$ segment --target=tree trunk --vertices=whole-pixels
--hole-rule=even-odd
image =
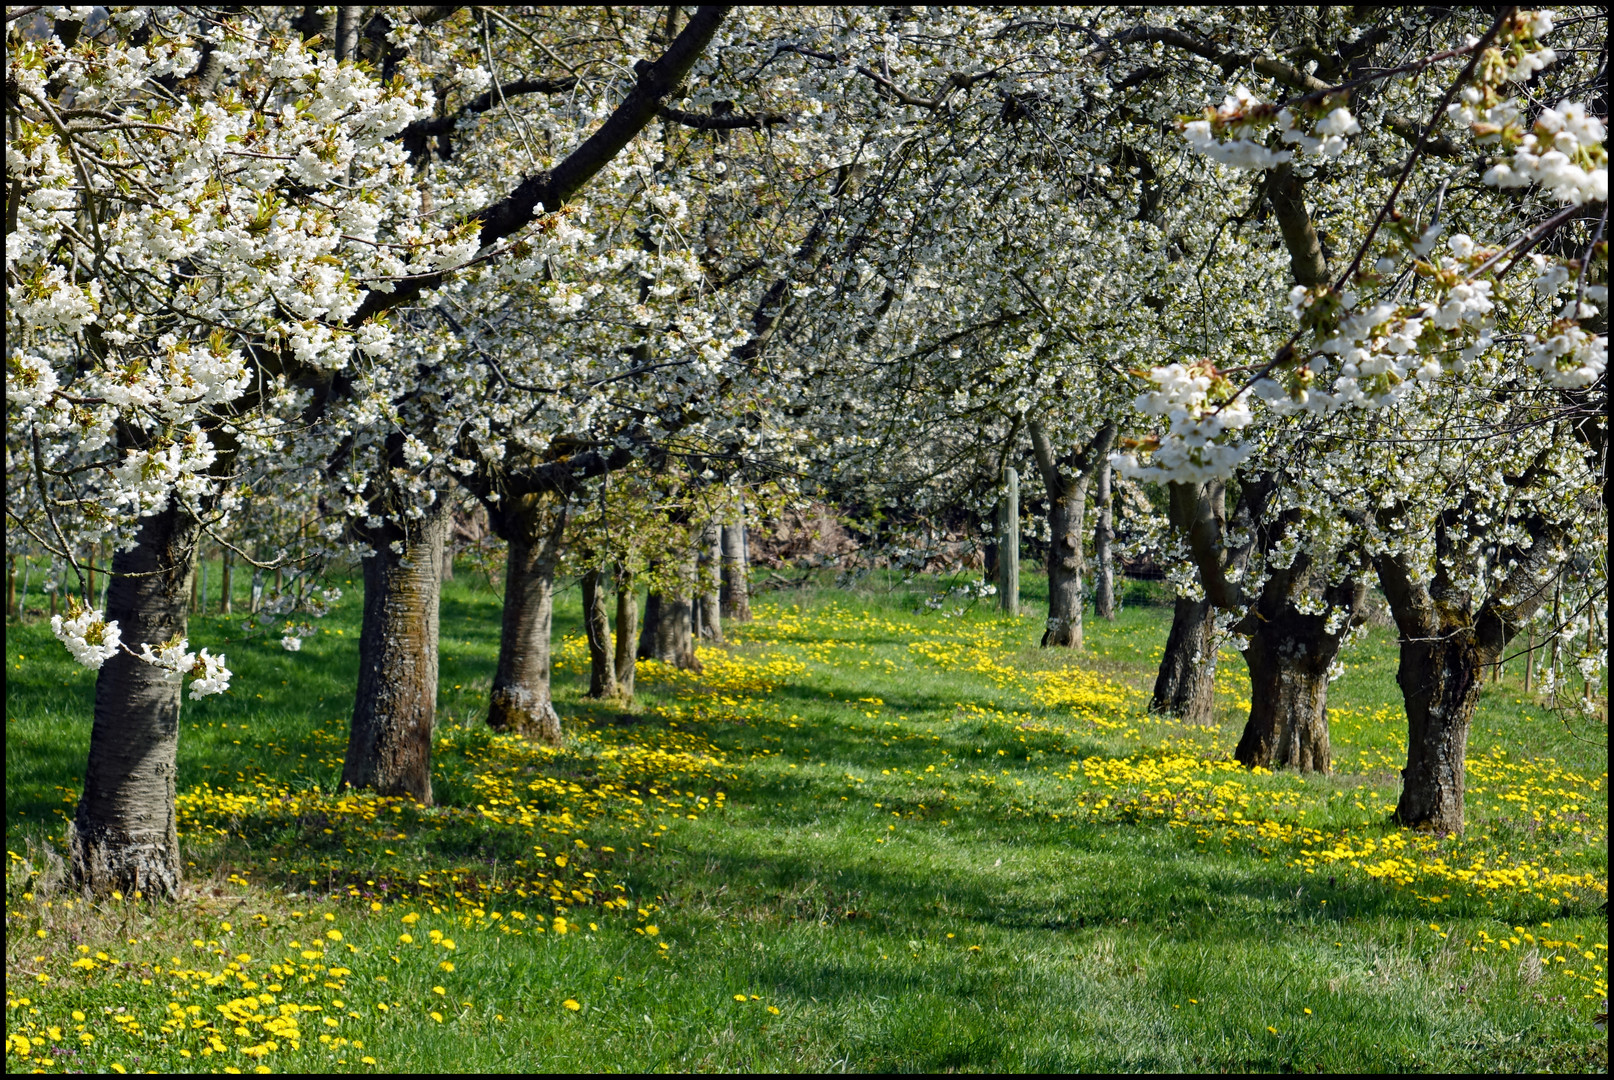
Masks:
[[[663,598],[659,592],[651,591],[647,596],[644,618],[639,634],[636,649],[636,659],[652,659],[655,655],[655,643],[658,632]]]
[[[698,602],[700,606],[700,636],[719,644],[724,642],[721,623],[722,555],[720,528],[714,520],[703,530],[700,550],[701,556],[698,562]]]
[[[1050,499],[1050,543],[1046,562],[1049,580],[1049,617],[1041,646],[1083,647],[1082,617],[1083,525],[1087,489],[1097,465],[1106,460],[1118,429],[1114,422],[1102,425],[1087,444],[1061,460],[1055,460],[1052,446],[1040,421],[1032,421],[1029,426],[1036,461]]]
[[[1082,575],[1084,559],[1082,534],[1087,484],[1084,477],[1050,497],[1050,540],[1047,564],[1049,596],[1049,610],[1047,627],[1041,641],[1042,647],[1057,646],[1081,649],[1083,645],[1083,626]]]
[[[1318,669],[1310,660],[1312,642],[1285,639],[1281,631],[1268,633],[1264,627],[1253,635],[1245,655],[1251,679],[1252,702],[1250,714],[1234,756],[1245,767],[1291,766],[1302,772],[1329,773],[1332,764],[1326,710],[1327,668]]]
[[[1403,787],[1396,811],[1396,820],[1403,825],[1446,833],[1461,832],[1464,825],[1464,772],[1467,736],[1476,710],[1482,670],[1488,661],[1469,634],[1459,633],[1447,639],[1402,641],[1397,676],[1408,716],[1408,762],[1403,774]]]
[[[1234,756],[1245,767],[1291,767],[1303,772],[1331,772],[1331,755],[1326,707],[1328,675],[1342,645],[1346,631],[1361,618],[1366,586],[1352,579],[1323,588],[1322,598],[1329,608],[1344,607],[1347,616],[1332,635],[1326,632],[1327,614],[1307,615],[1295,607],[1294,595],[1307,587],[1311,571],[1306,556],[1298,556],[1290,569],[1276,572],[1269,578],[1253,608],[1255,626],[1244,654],[1251,678],[1251,712]]]
[[[999,539],[1000,559],[998,577],[1001,609],[1007,615],[1018,616],[1019,604],[1019,490],[1018,473],[1012,466],[1004,469],[1004,486],[999,521]]]
[[[1112,470],[1107,454],[1097,465],[1097,479],[1095,495],[1095,507],[1097,519],[1095,534],[1096,587],[1095,596],[1095,612],[1101,618],[1113,622],[1116,616],[1114,589],[1114,564],[1112,548],[1113,537]]]
[[[1214,677],[1217,659],[1214,647],[1215,608],[1209,601],[1178,597],[1175,602],[1173,620],[1158,673],[1150,706],[1150,712],[1178,717],[1185,722],[1203,725],[1210,724],[1214,717]]]
[[[702,667],[695,655],[692,628],[693,603],[690,598],[662,596],[652,647],[652,658],[685,670],[700,671]]]
[[[385,795],[408,795],[423,805],[432,803],[430,767],[438,678],[439,569],[447,522],[446,507],[441,499],[406,528],[388,522],[368,538],[374,553],[362,561],[365,598],[359,646],[360,660],[356,696],[342,778],[343,786],[376,790]]]
[[[87,895],[105,896],[114,891],[170,899],[178,893],[181,871],[176,824],[175,794],[178,730],[182,684],[173,674],[121,651],[101,665],[96,683],[93,727],[83,792],[68,832],[72,881]],[[172,500],[167,508],[142,520],[132,549],[114,553],[106,617],[119,623],[123,642],[136,651],[143,642],[154,646],[187,633],[188,603],[200,526]]]
[[[631,700],[633,696],[636,670],[635,643],[637,612],[637,596],[632,572],[619,562],[615,571],[617,598],[615,649],[615,673],[618,692],[623,698]]]
[[[17,557],[13,555],[8,558],[8,588],[7,611],[8,617],[18,617],[17,586]]]
[[[749,600],[747,548],[743,520],[722,527],[722,567],[721,616],[737,622],[751,621]]]
[[[454,568],[453,564],[454,554],[454,539],[450,536],[445,542],[441,565],[440,582],[447,582],[454,579]]]
[[[542,497],[528,495],[507,515],[500,515],[501,534],[508,539],[506,582],[499,657],[490,695],[489,725],[497,730],[515,732],[556,747],[562,743],[560,720],[551,699],[551,640],[554,574],[566,518],[565,507],[552,507]]]
[[[595,699],[615,697],[618,693],[610,639],[610,624],[602,570],[592,568],[583,575],[581,583],[585,630],[590,657],[590,684],[588,696]]]

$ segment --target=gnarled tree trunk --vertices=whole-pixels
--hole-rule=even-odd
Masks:
[[[1443,832],[1460,832],[1464,825],[1466,743],[1476,709],[1483,666],[1491,661],[1468,634],[1460,633],[1446,640],[1402,641],[1397,677],[1408,717],[1408,761],[1403,773],[1403,786],[1395,817],[1401,824]]]
[[[1328,605],[1342,607],[1347,613],[1333,634],[1327,633],[1327,614],[1307,615],[1295,607],[1294,594],[1308,585],[1309,567],[1305,556],[1298,556],[1290,569],[1270,576],[1255,606],[1254,628],[1244,655],[1250,673],[1252,693],[1251,712],[1234,755],[1246,767],[1291,767],[1303,772],[1331,772],[1331,753],[1326,706],[1329,670],[1337,656],[1347,630],[1360,619],[1366,586],[1352,579],[1323,589],[1323,599]]]
[[[1208,600],[1178,597],[1175,602],[1172,622],[1149,708],[1151,712],[1178,717],[1187,723],[1209,724],[1214,718],[1214,678],[1217,658],[1214,646],[1215,608]]]
[[[1395,819],[1403,825],[1443,833],[1460,832],[1464,826],[1466,741],[1476,709],[1484,667],[1495,663],[1510,640],[1527,624],[1552,593],[1561,568],[1560,533],[1532,518],[1524,520],[1533,540],[1529,548],[1505,550],[1509,572],[1479,607],[1463,583],[1467,574],[1449,572],[1446,561],[1471,550],[1451,542],[1449,533],[1454,523],[1470,526],[1461,508],[1444,513],[1436,523],[1436,573],[1429,585],[1415,577],[1402,557],[1384,552],[1373,561],[1400,634],[1398,678],[1408,719],[1408,760]]]
[[[96,682],[93,726],[83,791],[69,830],[71,879],[87,895],[107,895],[114,891],[170,899],[178,893],[181,875],[175,808],[178,730],[182,685],[172,674],[122,651],[103,662]],[[188,607],[200,528],[195,519],[172,503],[166,508],[141,520],[133,549],[114,553],[105,618],[118,622],[123,643],[137,652],[141,643],[156,645],[187,633]]]
[[[545,495],[527,495],[507,500],[510,505],[491,517],[496,530],[508,541],[507,572],[499,654],[490,697],[488,724],[496,730],[518,733],[550,745],[562,744],[561,722],[553,706],[551,694],[551,641],[554,577],[567,510]]]
[[[1088,443],[1062,460],[1056,460],[1050,443],[1040,422],[1033,421],[1029,427],[1036,459],[1050,498],[1050,541],[1047,560],[1049,592],[1048,626],[1041,640],[1042,647],[1059,646],[1080,649],[1083,644],[1082,616],[1083,612],[1082,584],[1085,505],[1088,487],[1097,462],[1106,459],[1118,429],[1114,423],[1103,424]]]
[[[448,525],[447,505],[440,498],[422,517],[403,526],[388,521],[367,538],[374,552],[362,561],[365,598],[360,638],[360,666],[349,740],[342,775],[342,785],[374,790],[386,795],[408,795],[424,805],[432,802],[430,767],[438,677],[438,629],[441,556]]]
[[[610,625],[602,570],[592,568],[583,575],[581,584],[585,631],[590,658],[590,685],[588,696],[596,699],[616,696],[618,691],[611,647]]]

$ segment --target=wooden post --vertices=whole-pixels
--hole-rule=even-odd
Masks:
[[[998,584],[1002,611],[1011,616],[1017,616],[1019,604],[1019,484],[1017,471],[1011,466],[1004,469],[1004,490],[1000,516],[998,564],[999,572]]]
[[[228,547],[221,547],[221,572],[220,615],[232,615],[232,553]]]
[[[1526,693],[1532,691],[1532,678],[1535,658],[1534,654],[1535,636],[1534,623],[1532,622],[1529,627],[1524,680],[1524,689]]]

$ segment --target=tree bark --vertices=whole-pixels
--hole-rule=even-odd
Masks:
[[[663,598],[659,592],[651,591],[647,596],[643,621],[640,628],[636,649],[636,659],[652,659],[655,655],[655,643],[658,632]]]
[[[528,495],[509,499],[510,506],[492,517],[495,528],[508,542],[506,582],[499,656],[490,697],[488,724],[496,730],[514,732],[550,745],[562,744],[561,721],[553,706],[551,694],[551,641],[554,575],[567,514],[564,506],[557,506],[546,496]]]
[[[1088,485],[1099,462],[1106,460],[1118,428],[1113,422],[1101,426],[1090,441],[1062,460],[1056,460],[1042,424],[1034,420],[1029,426],[1036,461],[1050,499],[1050,541],[1047,562],[1049,585],[1049,610],[1047,627],[1040,643],[1044,647],[1056,646],[1078,649],[1083,647],[1083,625],[1082,573],[1085,568],[1083,545],[1085,507]]]
[[[121,651],[103,663],[96,682],[94,717],[84,788],[68,833],[72,881],[85,895],[105,896],[116,890],[159,898],[174,898],[181,880],[175,801],[178,731],[182,684],[173,674]],[[168,508],[142,519],[132,549],[115,552],[105,617],[118,622],[124,644],[137,651],[142,642],[156,645],[187,633],[187,608],[200,529],[195,519],[171,500]]]
[[[610,624],[602,570],[592,567],[583,575],[581,584],[586,638],[590,656],[590,685],[587,696],[598,699],[618,696],[617,683],[611,648]]]
[[[1399,632],[1398,678],[1408,719],[1408,760],[1395,816],[1401,825],[1443,833],[1460,832],[1464,826],[1466,740],[1477,706],[1484,666],[1494,663],[1510,640],[1529,623],[1551,594],[1561,569],[1558,532],[1526,519],[1532,542],[1529,548],[1503,549],[1510,571],[1476,612],[1474,599],[1459,582],[1467,576],[1461,566],[1454,575],[1446,567],[1459,549],[1449,538],[1452,523],[1461,522],[1463,510],[1453,510],[1436,520],[1436,574],[1429,584],[1416,578],[1402,557],[1386,552],[1375,557],[1374,564]]]
[[[617,599],[615,647],[615,673],[618,692],[624,699],[631,700],[633,696],[636,670],[635,639],[637,614],[637,598],[633,572],[618,562],[615,572]]]
[[[366,537],[374,552],[362,561],[365,598],[359,645],[360,661],[354,709],[342,776],[342,786],[374,790],[384,795],[406,795],[426,806],[432,802],[431,751],[438,681],[439,568],[447,521],[446,508],[440,500],[406,527],[388,521]]]
[[[1019,484],[1017,471],[1011,466],[1004,469],[1003,477],[1004,485],[999,520],[999,547],[1001,554],[998,577],[1001,610],[1007,615],[1019,616],[1019,547],[1020,535],[1019,512]]]
[[[722,567],[721,616],[737,622],[750,621],[751,617],[749,600],[747,550],[743,519],[722,527]]]
[[[701,666],[695,655],[692,631],[693,602],[688,597],[662,595],[660,599],[659,612],[651,647],[651,657],[684,670],[701,671]]]
[[[1464,824],[1466,742],[1478,702],[1481,675],[1486,659],[1469,634],[1445,640],[1403,642],[1397,676],[1408,716],[1408,762],[1402,774],[1403,786],[1395,817],[1400,824],[1442,832],[1461,832]]]
[[[1095,613],[1101,618],[1113,622],[1116,617],[1114,586],[1113,533],[1113,514],[1111,485],[1112,467],[1106,453],[1098,463],[1095,497],[1096,522],[1095,537],[1096,585],[1095,594]]]
[[[708,524],[701,537],[700,556],[697,564],[700,614],[700,636],[719,644],[723,643],[721,618],[722,558],[720,526],[715,521]]]
[[[1251,711],[1234,756],[1245,767],[1291,767],[1303,772],[1331,772],[1331,754],[1326,706],[1329,669],[1337,656],[1347,630],[1360,620],[1366,585],[1351,579],[1323,588],[1322,599],[1329,605],[1343,607],[1348,615],[1332,635],[1326,632],[1327,614],[1309,615],[1296,608],[1295,594],[1309,587],[1310,566],[1302,554],[1289,569],[1272,573],[1255,605],[1254,628],[1244,654],[1252,683]]]
[[[1215,607],[1208,601],[1179,597],[1175,601],[1173,619],[1156,681],[1150,706],[1150,712],[1178,717],[1185,722],[1204,725],[1211,723],[1214,717],[1214,677],[1217,660],[1214,644]]]

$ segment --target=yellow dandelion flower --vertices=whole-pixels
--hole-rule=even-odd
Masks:
[[[573,999],[568,998],[562,1003],[564,1008],[571,1011],[580,1011],[581,1007],[580,1003]]]

